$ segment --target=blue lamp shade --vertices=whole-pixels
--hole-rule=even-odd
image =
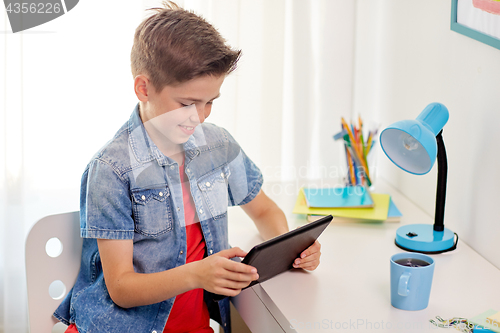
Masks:
[[[405,120],[396,122],[382,131],[380,138],[381,146],[384,152],[392,162],[402,169],[412,174],[421,175],[428,173],[431,169],[435,162],[437,154],[437,148],[436,137],[447,122],[449,118],[449,114],[448,110],[443,104],[437,103],[432,103],[427,106],[415,120]]]

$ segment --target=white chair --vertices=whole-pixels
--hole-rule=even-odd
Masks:
[[[64,332],[66,326],[59,322],[52,314],[62,300],[71,289],[75,282],[79,271],[82,247],[82,241],[80,237],[79,212],[71,212],[62,214],[47,216],[38,221],[29,232],[26,242],[26,270],[30,333]]]

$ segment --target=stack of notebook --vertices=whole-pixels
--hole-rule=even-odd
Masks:
[[[299,192],[293,212],[296,214],[306,214],[308,220],[312,221],[326,215],[334,215],[336,221],[345,220],[383,221],[390,222],[399,222],[402,215],[388,194],[371,193],[366,187],[360,186],[347,186],[345,187],[323,188],[302,188]]]

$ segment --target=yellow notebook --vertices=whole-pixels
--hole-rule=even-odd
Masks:
[[[308,208],[305,196],[301,188],[298,195],[295,206],[292,212],[296,214],[325,215],[329,215],[357,219],[370,220],[383,221],[387,219],[390,200],[390,195],[386,194],[381,194],[371,193],[374,204],[374,208],[360,208],[362,209],[354,208]]]
[[[469,318],[469,322],[479,326],[480,327],[487,329],[494,332],[498,332],[500,333],[500,327],[497,326],[493,324],[491,324],[491,319],[488,319],[495,315],[495,314],[499,312],[497,310],[489,309],[489,310],[470,319]]]

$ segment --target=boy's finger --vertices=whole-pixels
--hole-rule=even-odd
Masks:
[[[247,254],[247,252],[238,247],[234,247],[232,248],[218,252],[217,255],[223,256],[224,257],[228,259],[230,259],[234,257],[245,257]]]
[[[296,268],[301,268],[306,270],[310,270],[311,271],[316,269],[319,265],[319,260],[317,261],[311,262],[304,264],[298,265],[297,267],[293,266]]]
[[[316,240],[312,245],[301,253],[300,258],[304,258],[311,255],[312,254],[320,251],[321,247],[320,243]]]
[[[246,274],[248,273],[240,273],[228,271],[224,278],[227,280],[237,283],[242,283],[246,284],[239,288],[241,288],[246,287],[250,282],[258,279],[259,277],[260,276],[256,273]],[[238,287],[230,287],[234,289]]]
[[[245,264],[237,262],[231,260],[227,260],[223,266],[226,270],[238,273],[251,274],[257,273],[257,269],[255,267]]]
[[[226,280],[226,284],[225,288],[231,289],[234,290],[240,290],[248,286],[251,282],[252,281],[234,281],[228,280],[227,282]]]
[[[301,268],[308,269],[312,267],[316,268],[319,265],[320,261],[320,256],[314,256],[314,258],[310,258],[313,256],[309,256],[311,257],[307,257],[307,259],[312,259],[310,260],[300,259],[296,259],[293,264],[293,267],[296,268]]]
[[[218,288],[216,291],[217,294],[226,295],[224,296],[234,297],[238,295],[241,291],[241,289],[222,288]]]
[[[319,259],[321,255],[321,252],[316,252],[312,254],[303,258],[298,258],[294,260],[294,263],[298,265],[301,264],[314,261]]]

